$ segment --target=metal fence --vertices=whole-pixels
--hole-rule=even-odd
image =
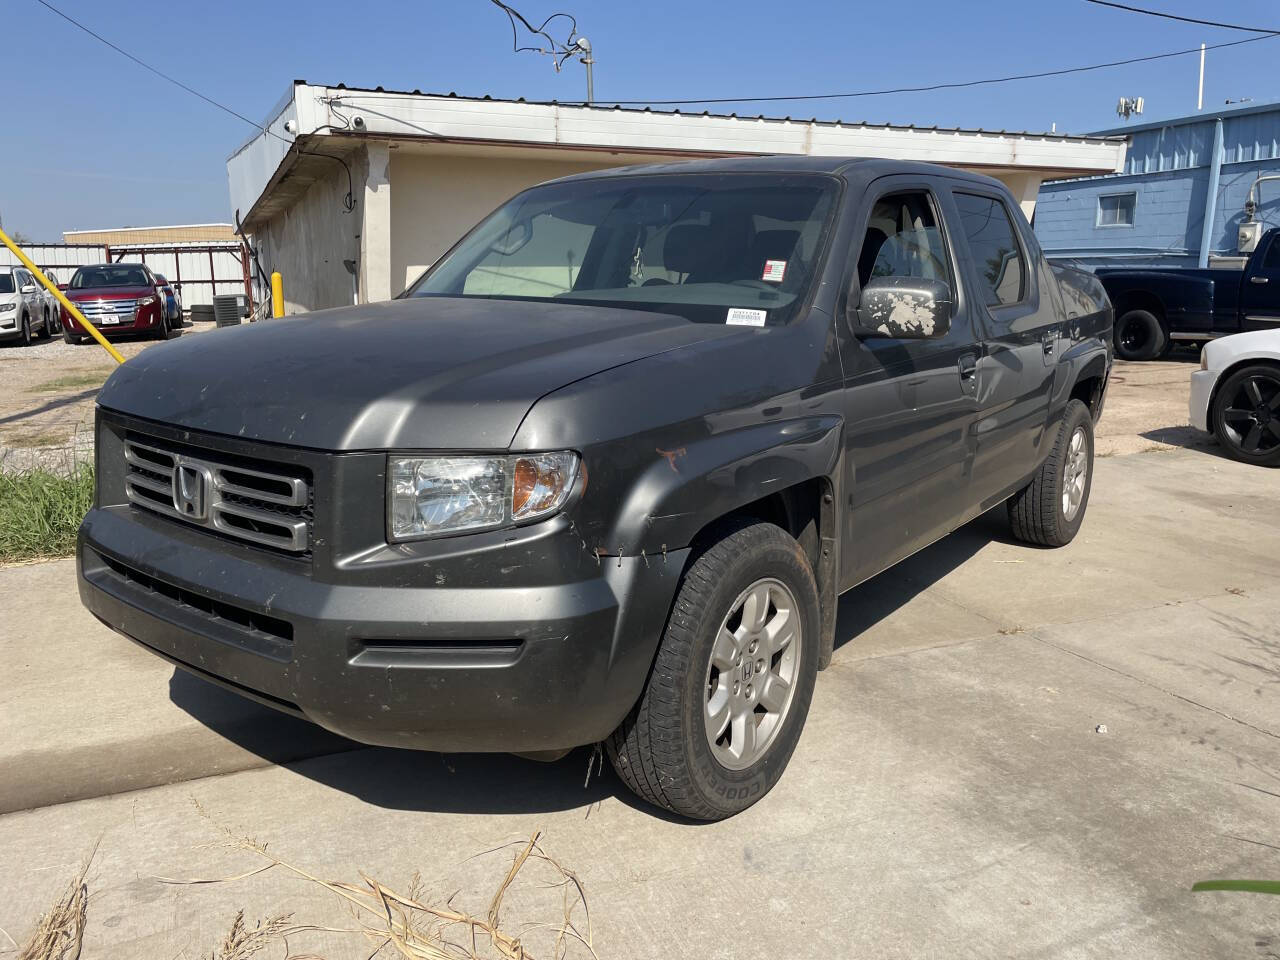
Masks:
[[[241,242],[228,243],[173,243],[113,245],[95,244],[23,244],[23,252],[44,271],[51,271],[58,282],[67,283],[77,266],[107,262],[142,262],[174,284],[181,284],[181,298],[184,308],[212,303],[214,294],[244,294],[252,298],[246,251]],[[0,266],[17,264],[17,259],[6,249],[0,246]]]

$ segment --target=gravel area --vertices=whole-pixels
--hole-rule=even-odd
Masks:
[[[56,469],[92,452],[93,408],[98,389],[115,367],[113,359],[95,342],[74,346],[57,337],[47,341],[35,341],[29,348],[14,344],[0,344],[0,470],[20,470],[39,465]],[[126,360],[155,345],[157,341],[133,339],[112,342]],[[184,327],[181,336],[199,335],[216,328],[209,322]]]

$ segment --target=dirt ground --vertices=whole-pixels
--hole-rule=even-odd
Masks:
[[[0,465],[13,466],[77,451],[82,453],[91,448],[93,405],[99,388],[115,367],[113,359],[95,342],[73,346],[56,337],[47,341],[36,341],[29,347],[0,343]],[[155,345],[156,341],[133,339],[112,343],[128,359]],[[210,323],[188,324],[179,335],[184,336],[198,335],[216,328]]]
[[[9,467],[66,455],[69,450],[85,454],[90,447],[94,397],[115,364],[97,344],[71,346],[57,338],[28,347],[0,346],[0,463]],[[1198,363],[1198,351],[1183,349],[1164,361],[1143,363],[1116,362],[1103,419],[1098,428],[1097,456],[1105,456],[1187,447],[1198,448],[1213,445],[1213,439],[1192,429],[1188,423],[1189,378]],[[115,344],[127,359],[154,345],[153,341],[135,340]],[[214,328],[212,324],[187,325],[182,336],[200,335]]]

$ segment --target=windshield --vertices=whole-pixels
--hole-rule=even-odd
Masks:
[[[0,273],[0,293],[14,293],[16,289],[13,274],[8,272]]]
[[[836,180],[823,176],[731,174],[603,178],[546,185],[521,194],[496,211],[404,294],[410,297],[439,296],[515,299],[545,299],[674,313],[693,321],[774,325],[787,322],[807,296],[834,207]]]
[[[69,286],[74,289],[110,287],[150,286],[146,271],[140,265],[126,264],[85,267],[77,270]]]

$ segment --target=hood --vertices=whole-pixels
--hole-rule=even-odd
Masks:
[[[630,362],[707,339],[742,335],[743,328],[694,323],[666,314],[535,301],[507,301],[458,298],[420,298],[325,311],[214,331],[152,347],[116,370],[99,394],[99,404],[105,408],[201,431],[326,450],[398,449],[494,450],[507,448],[526,413],[540,397],[579,379]]]
[[[73,302],[90,299],[94,300],[105,299],[135,299],[155,294],[155,289],[149,286],[144,285],[124,287],[117,286],[98,288],[85,288],[69,289],[62,292]]]

